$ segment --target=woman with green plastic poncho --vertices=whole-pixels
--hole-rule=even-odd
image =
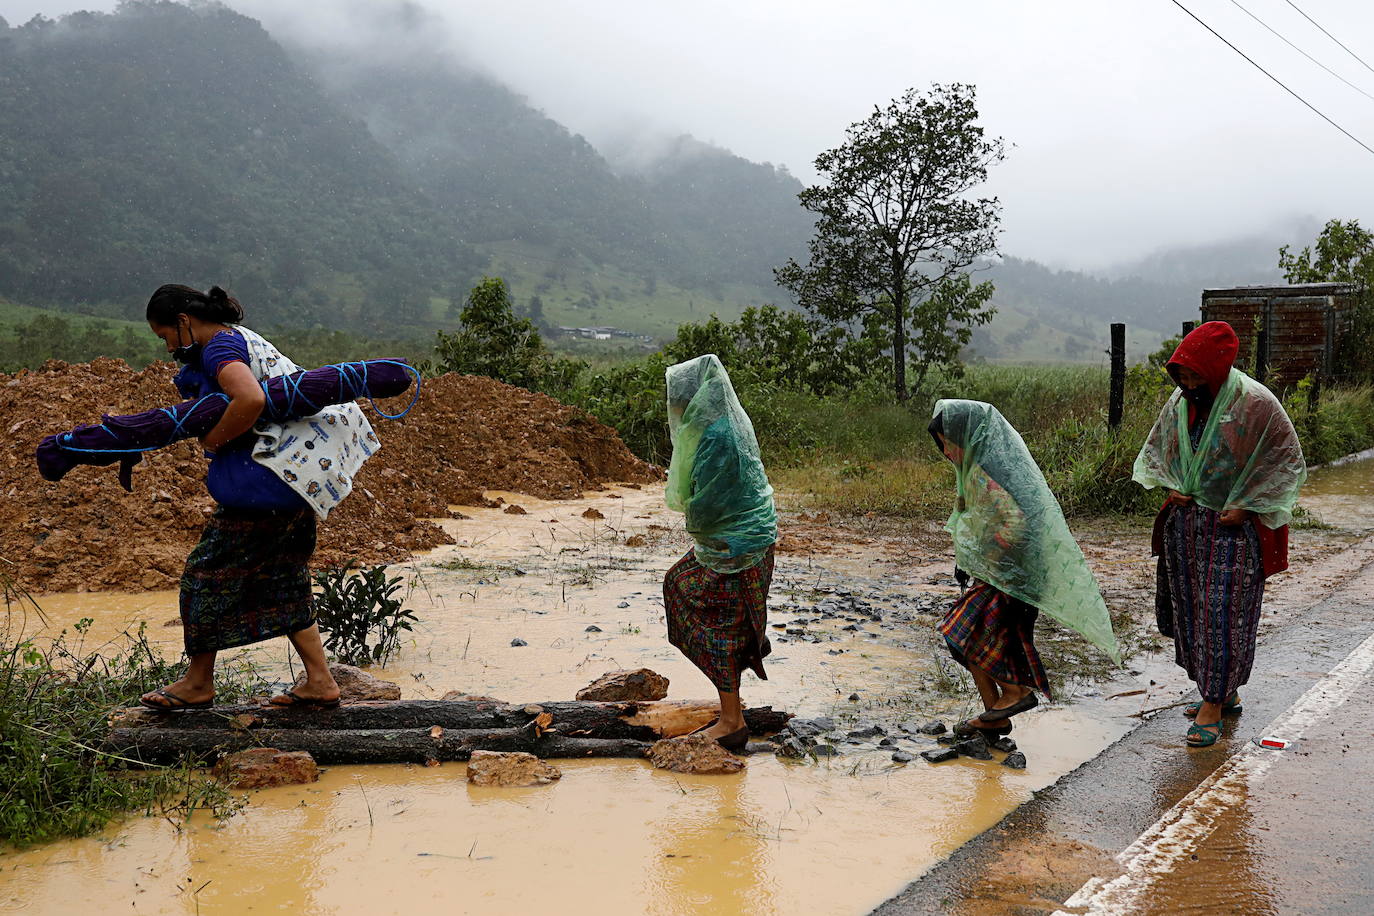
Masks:
[[[957,501],[946,527],[954,539],[956,570],[961,581],[971,576],[974,581],[939,626],[953,657],[970,671],[986,709],[955,729],[962,734],[980,733],[990,738],[1011,732],[1010,717],[1038,706],[1035,690],[1050,696],[1050,684],[1033,642],[1034,625],[1040,609],[1081,634],[1119,664],[1120,658],[1110,619],[1096,582],[1063,517],[1062,510],[1019,434],[992,405],[980,401],[945,399],[936,403],[930,429],[937,445],[956,468]]]
[[[1147,488],[1164,487],[1169,495],[1155,522],[1153,551],[1158,557],[1156,615],[1161,633],[1175,639],[1176,661],[1198,686],[1202,701],[1184,708],[1194,719],[1185,739],[1191,747],[1210,747],[1220,736],[1222,714],[1240,712],[1238,688],[1247,682],[1253,663],[1266,576],[1287,569],[1287,526],[1307,473],[1298,437],[1281,404],[1267,388],[1231,366],[1240,347],[1236,334],[1224,321],[1202,324],[1185,337],[1165,367],[1179,387],[1165,404],[1135,463],[1133,478]]]
[[[720,360],[710,353],[667,369],[667,404],[673,450],[665,493],[667,507],[685,514],[686,528],[696,545],[666,573],[663,587],[669,640],[712,681],[720,696],[721,711],[718,720],[703,730],[729,750],[741,750],[749,737],[739,693],[742,670],[747,667],[766,680],[762,660],[772,650],[766,634],[766,603],[774,565],[773,547],[778,535],[771,488],[764,471],[751,421],[741,406]]]

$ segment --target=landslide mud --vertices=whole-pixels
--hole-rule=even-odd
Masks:
[[[183,442],[147,455],[134,471],[132,494],[119,488],[113,468],[78,467],[57,484],[41,480],[32,455],[41,437],[98,420],[103,413],[131,413],[177,402],[170,363],[135,371],[118,359],[99,359],[85,365],[49,361],[42,369],[0,378],[0,555],[19,565],[23,583],[35,592],[156,589],[174,587],[212,503],[204,487],[205,462],[195,442]],[[552,399],[485,378],[450,374],[426,381],[412,411],[402,421],[383,420],[368,402],[361,403],[382,440],[383,448],[359,473],[354,494],[321,527],[317,566],[346,561],[393,562],[449,541],[447,534],[429,519],[449,515],[449,505],[481,504],[483,489],[510,490],[547,498],[570,498],[611,481],[652,481],[661,472],[630,454],[614,431],[584,413]],[[410,393],[380,404],[386,413],[395,414],[410,401]]]

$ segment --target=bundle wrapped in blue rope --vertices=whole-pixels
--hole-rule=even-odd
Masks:
[[[128,472],[144,452],[159,449],[181,440],[203,436],[217,424],[230,400],[225,394],[217,393],[131,415],[103,416],[100,423],[80,426],[66,432],[45,437],[37,448],[36,459],[42,478],[57,482],[75,466],[122,464],[121,481],[127,484]],[[399,359],[373,359],[336,364],[275,377],[261,383],[267,400],[261,418],[275,423],[310,417],[327,406],[358,400],[394,397],[404,393],[415,380],[415,395],[401,414],[379,414],[391,420],[407,414],[419,396],[420,374],[414,367]]]

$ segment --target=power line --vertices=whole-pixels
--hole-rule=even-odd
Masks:
[[[1374,67],[1372,67],[1348,47],[1313,19],[1303,10],[1290,0],[1285,0],[1288,4],[1328,37],[1368,69],[1374,72]]]
[[[1364,143],[1324,113],[1318,109],[1251,58],[1177,0],[1169,0],[1225,44],[1309,109],[1372,155],[1374,155],[1374,149]]]
[[[1374,101],[1374,96],[1327,66],[1291,41],[1240,3],[1239,0],[1230,0],[1231,3],[1252,19],[1293,49],[1313,63],[1351,88],[1368,98]]]

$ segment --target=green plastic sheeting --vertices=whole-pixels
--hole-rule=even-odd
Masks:
[[[945,399],[937,402],[933,413],[941,421],[943,438],[962,452],[955,452],[957,503],[945,527],[953,537],[957,565],[972,576],[1043,611],[1080,634],[1120,664],[1119,649],[1099,587],[1065,521],[1062,510],[1019,434],[991,404],[973,400]]]
[[[1170,397],[1136,459],[1132,478],[1147,488],[1163,487],[1194,498],[1197,503],[1216,512],[1238,507],[1252,512],[1270,529],[1288,524],[1307,473],[1297,433],[1279,401],[1267,387],[1232,367],[1215,400],[1195,447],[1188,431],[1188,405],[1178,390]]]
[[[686,515],[686,528],[696,542],[695,553],[699,562],[717,572],[732,573],[748,569],[761,560],[778,536],[772,489],[765,474],[751,420],[742,408],[723,365],[715,355],[709,354],[667,368],[668,416],[673,449],[665,495],[667,506]]]

